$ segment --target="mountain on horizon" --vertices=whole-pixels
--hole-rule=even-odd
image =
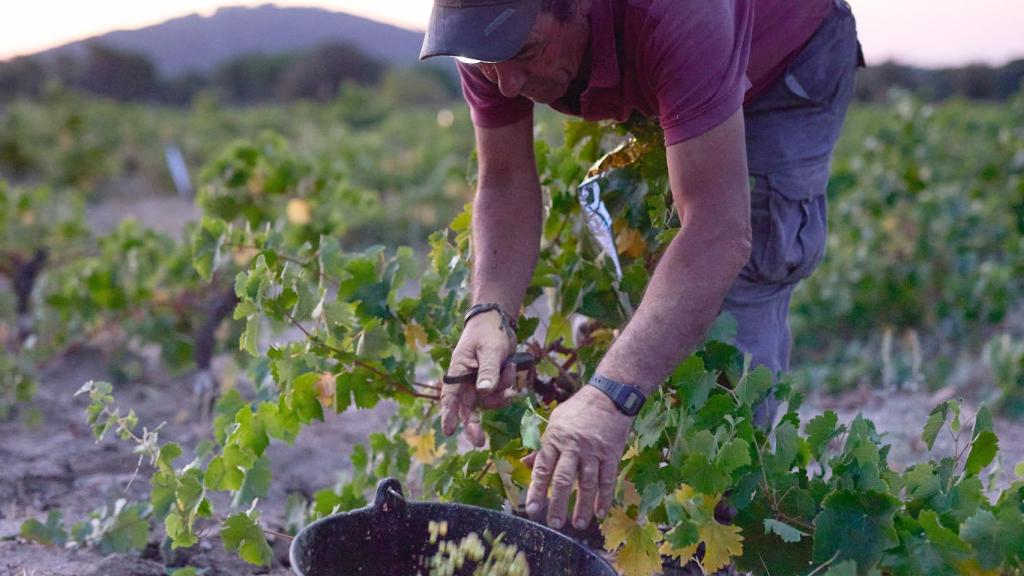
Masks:
[[[84,54],[88,43],[97,42],[122,50],[143,54],[151,60],[159,73],[167,78],[190,72],[209,73],[226,61],[243,54],[258,53],[272,54],[303,51],[325,42],[347,42],[368,54],[390,64],[411,65],[417,61],[424,34],[346,13],[311,7],[279,7],[270,3],[256,7],[235,6],[219,8],[213,15],[205,17],[195,13],[136,30],[119,30],[73,42],[35,54],[47,59],[66,55],[74,58]]]

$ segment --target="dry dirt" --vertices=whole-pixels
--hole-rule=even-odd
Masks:
[[[836,411],[840,422],[848,424],[860,413],[873,422],[885,443],[891,446],[888,459],[891,467],[898,470],[918,462],[952,456],[968,443],[978,404],[964,399],[961,417],[964,427],[958,443],[949,431],[944,429],[937,438],[930,453],[921,437],[928,415],[936,405],[955,396],[959,397],[955,390],[945,389],[935,393],[915,393],[869,389],[858,389],[836,396],[817,394],[811,395],[799,411],[803,423],[826,410]],[[1000,438],[997,459],[1001,464],[995,473],[995,486],[1005,486],[1012,480],[1015,464],[1024,461],[1024,423],[996,417],[994,421],[995,434]]]
[[[150,489],[143,473],[128,487],[137,466],[137,457],[131,453],[131,445],[112,437],[96,443],[84,419],[85,398],[73,398],[74,391],[88,379],[106,379],[109,375],[102,352],[86,349],[65,358],[44,376],[32,403],[19,409],[22,417],[0,424],[0,462],[0,575],[163,574],[167,563],[208,568],[207,575],[286,574],[287,541],[275,542],[276,562],[273,571],[255,569],[224,551],[216,537],[207,538],[197,549],[169,557],[161,555],[155,534],[151,538],[154,542],[140,556],[115,555],[105,559],[93,550],[65,550],[25,543],[16,538],[22,522],[31,516],[44,521],[48,509],[59,508],[68,524],[86,517],[90,511],[121,498],[144,497]],[[309,496],[320,488],[331,486],[348,466],[348,454],[354,444],[364,442],[369,433],[380,428],[392,410],[387,404],[374,410],[328,415],[325,422],[307,426],[293,446],[275,442],[268,448],[274,480],[264,507],[266,525],[281,532],[284,501],[291,492]],[[191,382],[184,378],[165,378],[152,369],[138,382],[114,388],[118,404],[135,409],[142,424],[156,425],[166,421],[160,439],[177,441],[188,449],[209,435],[209,426],[200,423],[197,411],[191,409]],[[26,416],[36,411],[41,420],[35,425],[26,424]]]

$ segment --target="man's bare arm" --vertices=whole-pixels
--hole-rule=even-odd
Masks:
[[[667,158],[673,197],[681,217],[682,229],[672,241],[655,270],[639,307],[631,321],[607,353],[599,367],[599,373],[616,380],[636,385],[648,393],[654,391],[684,357],[696,348],[719,312],[724,296],[749,257],[751,247],[750,206],[743,117],[741,111],[702,136],[668,147]]]
[[[510,126],[497,129],[476,128],[479,165],[479,180],[473,215],[473,269],[472,296],[475,303],[498,303],[510,314],[518,314],[538,258],[542,219],[541,192],[534,159],[531,116]],[[481,407],[497,407],[507,402],[516,392],[511,386],[515,375],[514,366],[502,367],[504,360],[514,352],[516,343],[498,312],[492,311],[474,317],[466,326],[454,350],[447,370],[449,375],[456,376],[477,371],[476,381],[456,386],[443,386],[440,397],[443,434],[452,435],[461,421],[469,441],[476,446],[483,446],[485,439],[477,410]]]
[[[476,128],[479,163],[479,182],[473,210],[473,268],[472,295],[474,303],[496,302],[511,314],[516,315],[523,301],[537,262],[542,226],[542,201],[533,148],[533,120],[531,115],[512,125],[496,129]]]

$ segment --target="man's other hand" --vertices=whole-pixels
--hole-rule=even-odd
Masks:
[[[529,487],[526,502],[528,514],[537,521],[545,520],[553,529],[560,529],[565,525],[568,505],[573,489],[579,485],[573,517],[573,526],[581,530],[589,525],[594,515],[602,518],[612,505],[619,466],[634,418],[620,412],[611,400],[596,388],[585,386],[553,411],[541,442],[541,451],[526,457],[523,462],[533,468],[532,481]]]

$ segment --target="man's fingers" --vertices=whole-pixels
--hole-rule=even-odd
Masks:
[[[598,492],[599,472],[599,464],[596,458],[586,458],[580,463],[579,488],[573,516],[573,525],[578,530],[584,530],[589,525],[595,510],[595,499]]]
[[[441,387],[440,406],[442,425],[442,431],[446,436],[450,436],[455,433],[460,418],[459,409],[459,398],[462,388],[466,386],[472,386],[472,384],[467,384],[458,386],[450,385],[445,385]]]
[[[474,382],[462,384],[442,384],[440,404],[442,425],[442,432],[447,436],[454,434],[461,419],[465,426],[466,422],[459,405],[465,402],[464,396],[474,393]],[[457,347],[453,354],[447,373],[451,376],[459,376],[471,373],[476,369],[475,357],[465,354],[465,348]]]
[[[518,394],[516,390],[509,388],[495,393],[484,395],[477,394],[480,398],[479,402],[481,406],[487,409],[498,409],[507,406]]]
[[[492,347],[482,347],[477,349],[477,359],[479,363],[476,387],[481,393],[488,393],[496,388],[502,375],[501,372],[501,367],[504,360],[503,351]]]
[[[503,391],[511,390],[515,391],[516,389],[515,383],[517,372],[517,366],[512,362],[507,362],[502,366],[501,371],[499,387],[498,388]]]
[[[479,404],[484,408],[489,409],[498,409],[508,405],[513,398],[517,395],[517,390],[514,385],[516,372],[516,368],[514,364],[509,362],[502,367],[498,385],[486,390],[476,389]]]
[[[617,482],[618,468],[618,462],[612,459],[607,459],[600,464],[598,483],[598,493],[596,507],[596,514],[599,518],[603,518],[607,513],[613,503],[615,490]]]
[[[532,479],[528,490],[526,503],[528,515],[535,520],[540,520],[539,514],[544,510],[547,499],[548,490],[554,471],[554,467],[558,460],[558,450],[550,443],[543,443],[541,450],[534,457],[532,464]]]
[[[475,390],[472,389],[472,385],[466,385],[470,388],[465,392],[459,405],[460,418],[463,424],[466,436],[472,445],[478,448],[485,444],[485,437],[480,420],[480,416],[475,407]]]
[[[532,469],[534,465],[534,462],[536,458],[537,454],[536,452],[532,452],[521,458],[520,461],[528,468]]]
[[[561,529],[564,524],[569,500],[577,479],[579,464],[579,456],[573,452],[567,451],[561,453],[553,474],[551,482],[551,495],[547,515],[547,524],[554,529]]]

